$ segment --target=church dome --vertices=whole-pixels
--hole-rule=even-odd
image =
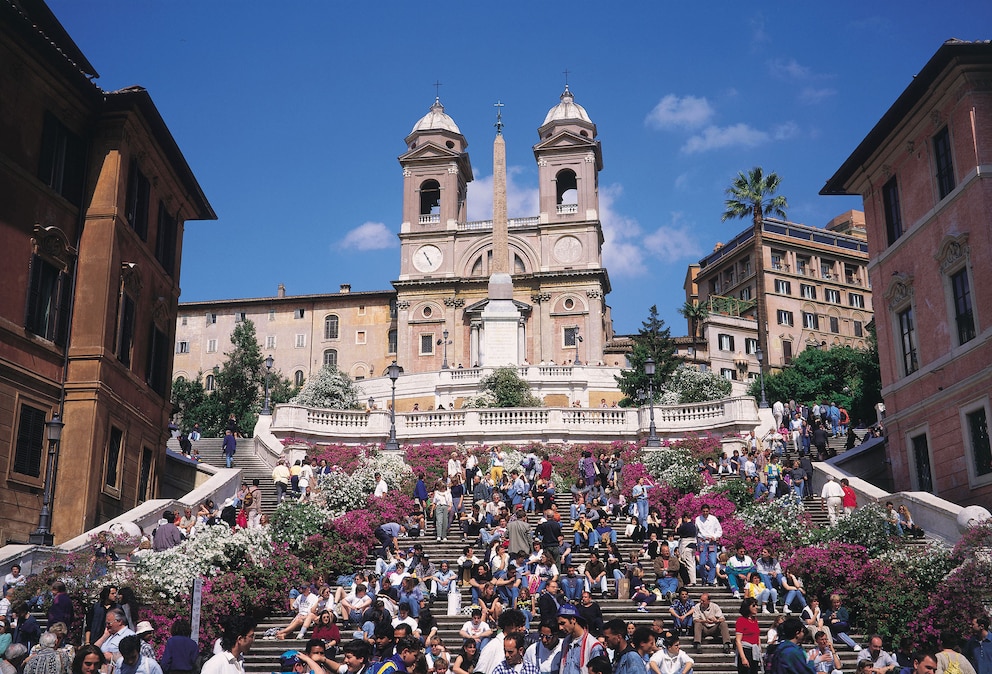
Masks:
[[[574,102],[574,97],[566,85],[565,91],[561,95],[561,102],[549,110],[542,126],[556,121],[577,120],[592,124],[591,120],[584,108]]]
[[[460,131],[452,118],[444,112],[444,107],[440,102],[439,98],[437,97],[429,112],[416,123],[411,133],[438,130],[448,131],[453,133],[460,134]]]

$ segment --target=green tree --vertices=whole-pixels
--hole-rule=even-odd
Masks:
[[[699,338],[699,329],[703,321],[709,314],[708,308],[704,305],[693,303],[687,301],[678,310],[681,315],[688,320],[689,336],[693,339]]]
[[[881,387],[877,354],[870,349],[861,350],[846,346],[835,346],[828,350],[808,348],[796,356],[790,366],[784,370],[765,377],[766,394],[769,401],[794,399],[798,402],[811,404],[825,400],[832,401],[848,410],[853,424],[860,419],[870,424],[875,418],[874,405],[881,401],[880,392]],[[749,388],[749,394],[760,398],[760,383],[755,379]]]
[[[362,409],[363,405],[359,402],[359,392],[355,385],[348,375],[332,365],[325,365],[319,372],[308,381],[292,399],[292,403],[309,407],[329,409]]]
[[[616,378],[619,388],[626,398],[620,403],[624,406],[638,405],[638,390],[649,392],[649,378],[645,373],[644,364],[650,356],[655,362],[655,374],[653,380],[653,388],[656,401],[669,377],[681,361],[675,354],[676,346],[663,319],[658,318],[657,305],[652,305],[649,310],[649,316],[633,339],[633,348],[627,359],[631,368],[623,371]]]
[[[225,353],[226,359],[216,375],[216,391],[212,397],[216,398],[216,408],[220,413],[217,430],[219,435],[228,415],[234,414],[241,432],[247,435],[251,433],[261,408],[264,382],[264,359],[257,337],[254,323],[249,319],[237,324],[231,335],[232,351]]]
[[[756,314],[758,345],[768,355],[766,320],[767,316],[764,287],[763,221],[765,216],[770,215],[786,216],[787,200],[785,196],[775,194],[780,186],[780,177],[774,172],[765,175],[761,166],[756,166],[746,173],[740,171],[725,192],[728,197],[725,201],[725,210],[721,217],[722,222],[732,219],[746,219],[749,215],[752,220],[755,256]]]
[[[542,401],[533,395],[529,384],[520,377],[515,367],[500,367],[480,380],[479,388],[480,394],[466,403],[468,407],[510,408],[515,407],[542,407]]]

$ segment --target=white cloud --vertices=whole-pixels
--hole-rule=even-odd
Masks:
[[[654,231],[645,236],[643,242],[645,248],[656,258],[667,264],[673,264],[688,258],[699,259],[702,255],[703,251],[698,242],[698,235],[692,231],[691,226],[685,223],[681,213],[673,213],[671,225],[661,225]]]
[[[799,135],[800,130],[798,125],[792,121],[788,121],[773,128],[771,134],[773,139],[777,141],[790,139]]]
[[[804,87],[799,94],[799,102],[808,105],[816,104],[837,94],[837,90],[830,88]]]
[[[765,23],[763,15],[761,13],[750,19],[752,49],[769,42],[771,38],[765,29]]]
[[[804,80],[809,78],[813,75],[811,69],[798,63],[793,57],[787,60],[777,59],[769,62],[768,66],[772,75],[780,79],[789,80]]]
[[[385,224],[377,222],[366,222],[348,232],[339,244],[342,249],[352,249],[363,251],[392,248],[398,245],[398,240],[395,234]]]
[[[677,190],[682,191],[688,191],[690,184],[690,176],[689,172],[680,174],[674,181],[674,186]]]
[[[754,147],[767,142],[770,138],[770,133],[756,129],[744,123],[739,123],[728,127],[709,126],[698,134],[691,136],[681,148],[683,153],[689,154],[730,147]]]
[[[646,117],[645,124],[659,129],[682,128],[691,129],[703,126],[713,117],[714,110],[706,98],[691,96],[679,97],[673,94],[667,94]]]
[[[526,171],[520,167],[508,167],[507,174],[507,205],[508,217],[512,218],[533,216],[539,213],[539,190],[535,187],[526,187],[518,184],[516,178]],[[477,177],[468,185],[468,210],[467,217],[469,221],[486,220],[491,220],[493,216],[493,179],[492,175]]]

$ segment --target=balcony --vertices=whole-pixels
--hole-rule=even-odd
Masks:
[[[419,216],[419,224],[423,225],[438,224],[440,223],[440,214],[426,214]]]
[[[559,215],[573,215],[578,213],[578,204],[558,204],[555,212]]]

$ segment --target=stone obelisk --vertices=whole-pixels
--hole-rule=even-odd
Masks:
[[[513,289],[510,271],[506,185],[506,156],[505,143],[502,134],[501,108],[503,104],[497,102],[496,137],[494,141],[493,194],[493,227],[492,264],[488,287],[488,302],[481,315],[483,332],[482,366],[501,366],[518,364],[518,328],[520,313],[513,301]]]

